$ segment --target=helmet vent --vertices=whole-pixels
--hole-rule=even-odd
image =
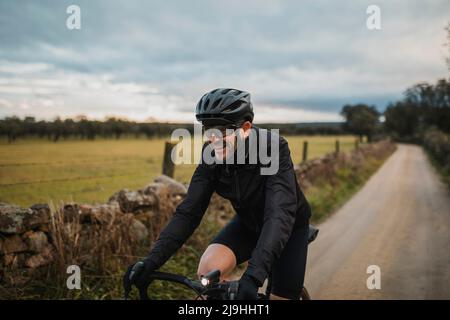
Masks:
[[[238,100],[234,102],[230,105],[224,110],[221,112],[226,112],[233,111],[240,106],[242,102]]]
[[[215,108],[221,103],[222,99],[221,97],[220,99],[216,100],[213,104],[212,108],[214,109]]]
[[[208,99],[207,99],[204,105],[204,109],[206,110],[208,108],[210,100]]]

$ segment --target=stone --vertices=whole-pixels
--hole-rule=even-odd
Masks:
[[[0,236],[0,254],[4,255],[14,253],[23,252],[27,250],[27,246],[26,244],[19,235],[12,235],[8,236]]]
[[[24,209],[17,206],[4,203],[0,203],[0,232],[6,234],[16,234],[21,233],[25,231],[24,220],[25,216],[34,212],[30,209]]]
[[[25,222],[27,228],[32,229],[37,228],[35,227],[40,227],[48,223],[50,219],[50,209],[48,205],[46,204],[36,204],[30,207],[30,208],[33,212],[33,214],[26,217]]]
[[[31,208],[25,209],[18,206],[4,203],[0,203],[0,232],[6,234],[20,234],[30,229],[38,227],[49,222],[49,218],[50,210],[47,205],[36,205]]]
[[[66,222],[72,222],[78,220],[76,219],[80,219],[81,211],[80,207],[78,204],[74,203],[68,203],[63,206],[63,210],[64,220]]]
[[[7,254],[3,256],[3,263],[5,268],[14,269],[23,268],[28,255],[29,254],[23,253],[20,253],[16,254]]]
[[[179,182],[165,175],[161,175],[154,179],[154,182],[164,184],[168,186],[169,192],[172,195],[178,195],[185,196],[187,193],[188,188],[186,186]]]
[[[52,262],[53,260],[53,251],[51,246],[47,245],[42,251],[41,253],[34,255],[33,255],[26,259],[25,263],[25,267],[34,269],[48,264]]]
[[[80,223],[108,223],[114,219],[118,215],[122,214],[122,212],[119,203],[114,201],[107,204],[91,205],[79,205],[80,219]]]
[[[131,191],[124,189],[116,193],[109,199],[109,203],[116,202],[119,204],[121,211],[125,213],[138,211],[147,210],[152,208],[158,204],[158,198],[154,193],[150,193],[146,194],[141,190],[135,191]]]
[[[94,219],[92,211],[93,209],[93,205],[84,204],[80,204],[78,208],[79,208],[79,222],[82,223],[93,223]]]
[[[152,220],[156,217],[156,215],[154,211],[149,210],[149,211],[140,212],[135,214],[134,217],[136,219],[142,223],[149,228],[150,228],[152,224]]]
[[[116,218],[116,216],[122,214],[120,207],[118,202],[113,202],[115,203],[105,204],[93,206],[91,213],[93,217],[93,221],[99,223],[108,223],[112,221],[112,220]]]
[[[29,232],[26,234],[24,236],[28,251],[30,251],[34,253],[41,253],[48,244],[48,240],[47,237],[45,233],[40,231],[36,231],[38,232]]]
[[[131,221],[130,230],[135,239],[140,242],[147,240],[149,234],[147,229],[145,225],[140,221],[136,219],[132,219]]]
[[[2,258],[2,262],[5,267],[9,267],[13,266],[14,262],[15,256],[14,254],[4,254]]]

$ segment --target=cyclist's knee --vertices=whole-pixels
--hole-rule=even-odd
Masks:
[[[211,244],[205,251],[202,256],[199,263],[197,273],[199,277],[206,274],[211,271],[217,269],[221,270],[221,280],[225,280],[231,273],[234,269],[236,265],[236,258],[232,250],[226,246],[221,244]]]

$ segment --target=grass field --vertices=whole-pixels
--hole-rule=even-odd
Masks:
[[[104,140],[86,141],[74,140],[55,143],[45,140],[20,140],[13,144],[0,143],[0,202],[14,203],[23,206],[29,206],[36,203],[43,203],[65,201],[74,201],[87,203],[104,202],[115,192],[123,188],[136,189],[141,188],[150,182],[161,173],[164,144],[164,139],[149,140],[145,139],[123,139],[121,140]],[[354,148],[355,136],[292,136],[286,137],[289,143],[294,163],[300,163],[302,156],[303,141],[309,141],[308,158],[314,158],[334,150],[336,138],[340,140],[340,150],[345,151]],[[175,179],[184,182],[188,182],[196,165],[180,165],[175,168]]]

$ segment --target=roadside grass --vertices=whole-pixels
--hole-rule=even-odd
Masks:
[[[365,161],[364,165],[357,170],[349,168],[341,168],[336,171],[336,179],[332,183],[329,181],[324,179],[320,179],[304,193],[311,206],[313,214],[311,221],[313,223],[319,223],[323,221],[334,212],[349,200],[381,166],[386,159],[377,160],[377,159],[370,158]]]
[[[423,149],[427,156],[431,164],[438,174],[441,180],[447,187],[450,192],[450,165],[444,166],[425,148],[423,148]]]

